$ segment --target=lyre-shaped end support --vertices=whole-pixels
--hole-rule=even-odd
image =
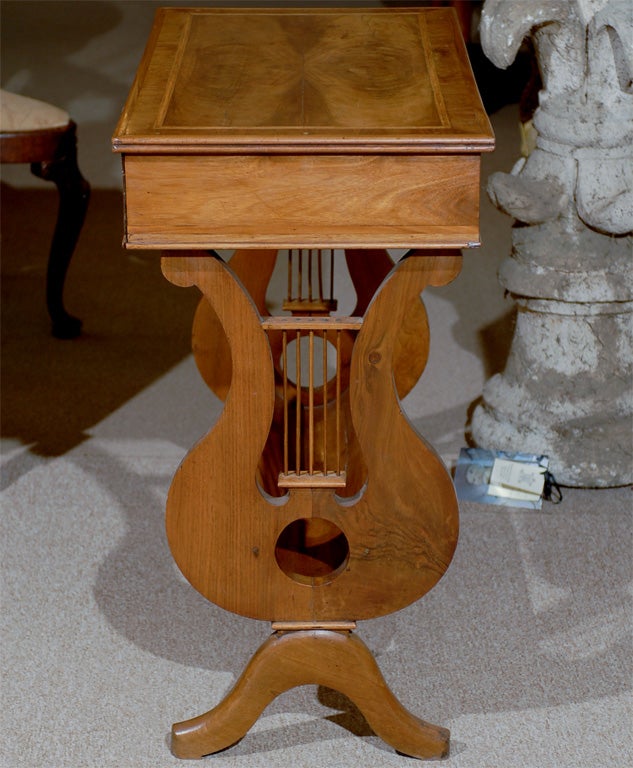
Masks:
[[[284,632],[274,632],[255,654],[234,686],[221,703],[209,712],[187,721],[175,724],[172,729],[172,753],[179,758],[198,758],[224,749],[234,744],[244,736],[268,704],[280,693],[300,685],[319,685],[339,691],[357,706],[374,732],[387,743],[403,754],[424,759],[445,757],[449,754],[449,730],[421,721],[403,707],[388,687],[369,649],[356,635],[349,631],[334,631],[327,628]]]

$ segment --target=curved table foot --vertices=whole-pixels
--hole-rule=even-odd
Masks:
[[[242,738],[273,699],[290,688],[302,685],[320,685],[337,690],[349,698],[359,709],[374,732],[399,752],[416,758],[435,758],[448,756],[450,731],[420,720],[403,707],[391,692],[367,646],[351,632],[318,629],[284,632],[275,632],[257,651],[233,688],[219,705],[208,712],[190,720],[174,724],[172,728],[172,753],[179,758],[198,758],[227,748]]]

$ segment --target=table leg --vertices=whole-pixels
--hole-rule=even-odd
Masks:
[[[60,142],[56,157],[48,161],[33,163],[31,169],[33,174],[56,184],[59,195],[59,208],[49,256],[47,271],[46,292],[47,306],[52,323],[52,335],[58,338],[67,339],[74,338],[80,334],[82,323],[66,311],[63,300],[63,291],[67,271],[84,222],[90,195],[90,186],[81,174],[77,164],[76,126],[72,122]]]
[[[197,758],[225,749],[240,740],[254,723],[265,708],[275,697],[291,688],[302,685],[321,685],[338,691],[346,696],[357,706],[375,733],[399,752],[416,758],[437,758],[448,756],[450,735],[447,729],[424,722],[405,709],[388,687],[371,653],[365,644],[353,632],[318,629],[273,633],[254,655],[235,685],[220,704],[208,712],[190,720],[174,724],[172,728],[172,751],[178,758]]]

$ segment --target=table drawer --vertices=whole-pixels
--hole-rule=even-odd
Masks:
[[[479,244],[479,155],[197,155],[125,154],[124,161],[126,212],[125,245],[132,248],[202,249],[244,247],[436,247],[457,248]]]

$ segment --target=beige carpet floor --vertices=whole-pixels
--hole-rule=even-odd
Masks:
[[[21,168],[2,168],[2,379],[1,383],[2,661],[0,764],[4,768],[159,768],[184,764],[168,752],[170,723],[198,714],[219,702],[270,629],[267,625],[229,614],[204,600],[181,578],[168,552],[163,529],[164,501],[172,474],[187,450],[214,423],[222,408],[200,379],[188,349],[196,291],[176,288],[162,279],[156,253],[123,251],[119,160],[110,154],[109,139],[141,54],[157,2],[37,2],[4,0],[2,7],[2,86],[52,101],[70,110],[80,126],[80,163],[94,190],[86,224],[68,277],[67,306],[84,321],[84,334],[74,342],[51,339],[44,304],[44,276],[55,205],[55,192]],[[452,729],[452,749],[445,768],[624,768],[633,764],[631,606],[633,577],[631,491],[623,488],[599,491],[567,490],[562,505],[547,504],[538,512],[462,503],[460,542],[453,563],[439,585],[422,600],[397,614],[359,624],[358,632],[374,653],[390,686],[403,703],[420,717]],[[433,346],[428,369],[404,404],[411,421],[451,464],[462,446],[468,414],[486,379],[502,367],[512,328],[512,312],[494,275],[509,247],[511,222],[484,199],[482,213],[483,248],[467,255],[463,273],[451,286],[427,292]],[[200,763],[221,768],[382,768],[416,765],[376,738],[351,703],[334,691],[306,686],[278,697],[239,744]],[[485,160],[484,174],[511,167],[517,155],[516,106],[508,105],[493,115],[499,150]]]

